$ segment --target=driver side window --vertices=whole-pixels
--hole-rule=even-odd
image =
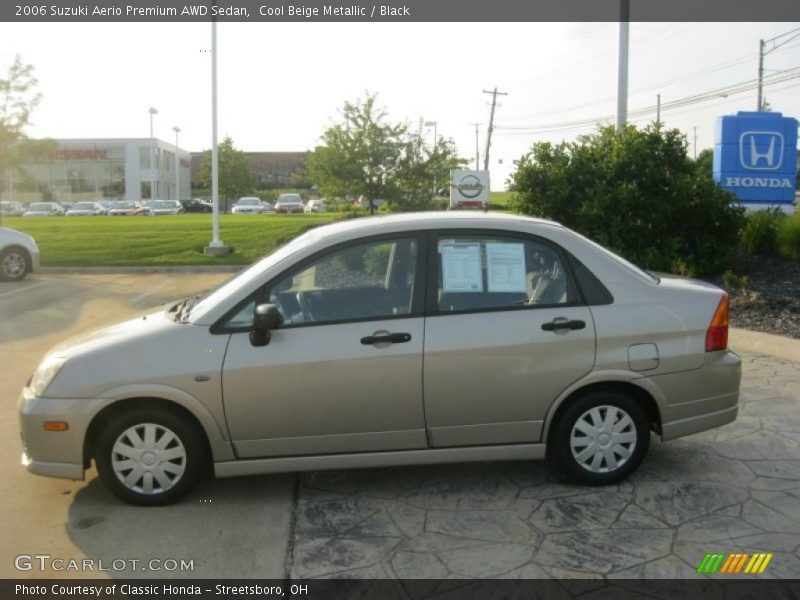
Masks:
[[[284,325],[318,324],[343,321],[377,319],[411,314],[417,259],[417,239],[410,238],[367,242],[335,250],[318,258],[309,264],[277,281],[270,289],[268,302],[276,305],[284,319]]]

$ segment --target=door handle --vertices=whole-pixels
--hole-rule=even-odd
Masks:
[[[545,331],[568,330],[578,330],[586,328],[586,323],[582,320],[566,320],[558,318],[553,320],[554,321],[542,324],[541,329]]]
[[[371,345],[383,343],[404,343],[409,342],[412,338],[411,334],[407,333],[389,333],[391,334],[361,337],[360,343],[366,345]]]

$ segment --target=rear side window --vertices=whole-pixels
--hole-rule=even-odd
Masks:
[[[437,281],[435,302],[439,313],[560,305],[575,303],[579,298],[558,251],[545,243],[531,240],[500,236],[441,236],[437,241],[436,255]]]
[[[570,255],[569,260],[578,285],[582,293],[585,300],[588,305],[600,305],[613,304],[614,298],[610,292],[588,268],[577,259]]]

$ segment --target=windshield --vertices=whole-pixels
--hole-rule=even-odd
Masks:
[[[256,199],[244,198],[239,200],[238,204],[242,206],[260,206],[260,200]]]
[[[174,203],[167,201],[156,201],[151,204],[151,207],[159,209],[166,209],[175,208],[175,207]]]
[[[130,209],[135,208],[135,204],[132,202],[119,202],[114,204],[116,208]]]
[[[279,196],[278,201],[280,203],[301,203],[301,196],[294,194],[287,194]]]
[[[47,211],[51,210],[51,205],[47,203],[33,203],[29,205],[29,210],[36,211]]]
[[[89,202],[78,202],[73,208],[73,210],[94,210],[95,208],[94,204]]]

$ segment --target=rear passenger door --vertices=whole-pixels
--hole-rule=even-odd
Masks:
[[[580,297],[561,250],[543,239],[488,232],[464,232],[432,235],[428,259],[429,272],[425,332],[423,383],[426,421],[430,443],[435,447],[535,442],[540,439],[545,412],[561,391],[592,369],[595,356],[595,336],[591,313]]]

